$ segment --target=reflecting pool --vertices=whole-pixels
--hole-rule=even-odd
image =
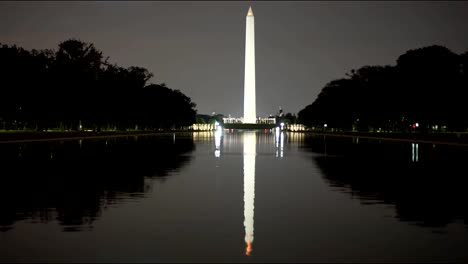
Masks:
[[[286,132],[274,129],[253,131],[219,131],[101,139],[72,140],[0,145],[0,262],[414,262],[468,262],[468,194],[466,187],[468,147],[396,142],[358,138],[345,138]]]

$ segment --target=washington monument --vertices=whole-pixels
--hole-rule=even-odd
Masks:
[[[255,79],[255,52],[254,15],[251,7],[250,6],[246,18],[246,35],[245,58],[245,64],[244,87],[244,112],[243,123],[256,123],[256,102]]]

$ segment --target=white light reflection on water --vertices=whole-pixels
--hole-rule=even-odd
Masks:
[[[412,162],[418,162],[418,154],[419,152],[418,147],[418,143],[412,143]]]
[[[354,144],[359,144],[359,137],[353,137],[352,140]]]
[[[223,133],[222,129],[217,129],[214,134],[215,138],[215,157],[219,158],[221,154],[221,138],[222,140]]]
[[[276,157],[283,157],[284,143],[284,132],[280,131],[279,127],[276,127],[275,132],[275,139],[276,153]]]

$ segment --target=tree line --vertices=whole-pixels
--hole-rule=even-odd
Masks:
[[[181,91],[168,88],[164,83],[158,84],[148,83],[153,74],[143,67],[133,66],[126,68],[110,63],[108,58],[91,43],[87,43],[76,39],[70,39],[59,43],[57,51],[49,49],[41,50],[26,50],[15,45],[0,44],[0,129],[13,130],[27,129],[41,131],[49,129],[74,130],[92,129],[98,131],[102,129],[115,130],[140,129],[179,129],[192,125],[196,117],[195,103]]]
[[[366,131],[382,131],[405,132],[415,131],[425,132],[452,131],[466,131],[468,127],[468,107],[466,107],[466,99],[468,95],[468,51],[458,55],[445,47],[437,45],[433,45],[408,51],[398,57],[395,66],[365,66],[346,74],[346,77],[330,81],[323,88],[313,103],[307,106],[298,113],[298,121],[307,126],[322,129],[326,127],[341,130]]]

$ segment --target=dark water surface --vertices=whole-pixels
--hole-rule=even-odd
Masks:
[[[250,132],[197,133],[73,141],[6,144],[0,145],[0,262],[276,262],[468,262],[468,193],[467,178],[468,148],[464,147],[305,135],[300,133]]]

